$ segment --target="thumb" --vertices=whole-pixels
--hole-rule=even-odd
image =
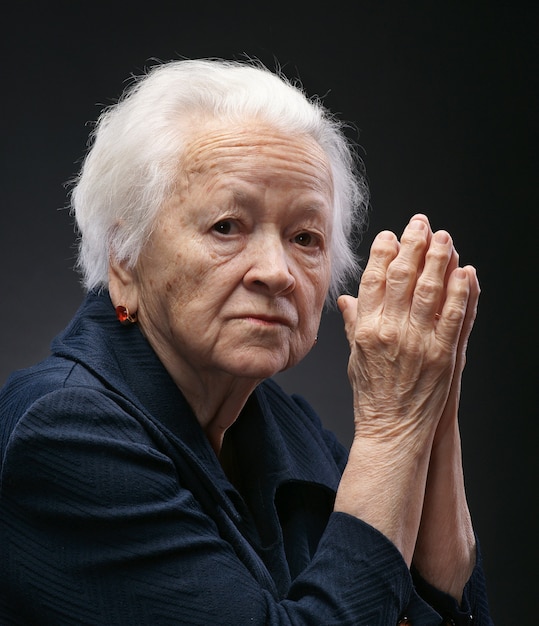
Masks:
[[[342,315],[344,323],[346,336],[351,346],[354,342],[357,315],[358,299],[349,295],[341,295],[337,301],[337,305]]]

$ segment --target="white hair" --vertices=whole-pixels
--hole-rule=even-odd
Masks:
[[[108,268],[111,256],[133,267],[150,234],[160,209],[173,189],[177,179],[179,162],[194,115],[211,116],[219,120],[235,122],[255,118],[289,134],[302,134],[312,137],[322,148],[329,160],[334,186],[333,231],[331,246],[332,275],[329,294],[334,299],[352,275],[357,276],[358,268],[353,249],[353,234],[364,224],[368,193],[353,147],[344,134],[344,126],[316,99],[307,97],[301,88],[279,73],[274,73],[259,63],[205,59],[173,61],[156,65],[129,87],[118,102],[102,112],[90,137],[89,149],[71,192],[71,204],[80,235],[78,263],[86,290],[107,288]]]

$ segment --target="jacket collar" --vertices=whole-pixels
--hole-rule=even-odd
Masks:
[[[137,325],[123,326],[117,321],[114,309],[107,292],[90,292],[70,324],[52,343],[53,354],[76,361],[94,373],[105,386],[127,398],[162,427],[169,431],[199,466],[199,470],[208,473],[222,490],[229,493],[231,486],[193,411],[143,335]],[[257,387],[233,428],[236,441],[248,459],[251,469],[264,464],[264,472],[246,471],[246,481],[253,489],[258,476],[265,476],[266,483],[255,487],[273,497],[280,484],[292,481],[318,483],[323,488],[336,492],[340,476],[328,454],[320,433],[294,400],[287,396],[274,381],[266,381]],[[306,448],[310,451],[309,458],[303,453]],[[319,455],[317,459],[312,459],[312,454]]]

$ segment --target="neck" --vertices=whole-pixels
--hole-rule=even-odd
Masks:
[[[178,363],[177,355],[170,352],[166,343],[164,344],[152,334],[144,332],[143,325],[139,323],[141,330],[161,361],[167,371],[183,394],[203,429],[215,453],[219,456],[226,431],[232,426],[238,417],[249,397],[262,379],[234,376],[219,369],[194,367],[185,359]]]
[[[232,426],[238,417],[249,397],[262,379],[242,378],[214,370],[204,371],[181,368],[177,369],[171,368],[164,362],[166,368],[176,384],[182,392],[203,429],[215,453],[219,456],[226,431]]]
[[[260,381],[256,380],[231,378],[227,376],[228,380],[215,380],[215,378],[205,380],[202,384],[186,386],[184,381],[183,383],[176,381],[194,412],[217,456],[220,455],[224,437],[226,432],[235,422],[242,410],[249,397]]]

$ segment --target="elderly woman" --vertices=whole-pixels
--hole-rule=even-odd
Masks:
[[[334,300],[355,267],[349,235],[365,207],[366,192],[339,122],[283,78],[255,64],[204,60],[173,62],[156,66],[101,116],[71,198],[80,234],[80,265],[89,294],[69,326],[52,344],[52,355],[41,364],[12,376],[0,396],[1,489],[0,496],[0,620],[2,624],[220,624],[413,625],[490,623],[481,563],[465,495],[457,418],[460,381],[480,290],[473,267],[460,267],[450,234],[432,231],[426,216],[414,215],[400,238],[383,231],[374,241],[357,296],[337,299],[351,348],[349,375],[354,394],[355,438],[346,452],[302,398],[287,395],[269,378],[299,362],[314,345],[325,300]]]

